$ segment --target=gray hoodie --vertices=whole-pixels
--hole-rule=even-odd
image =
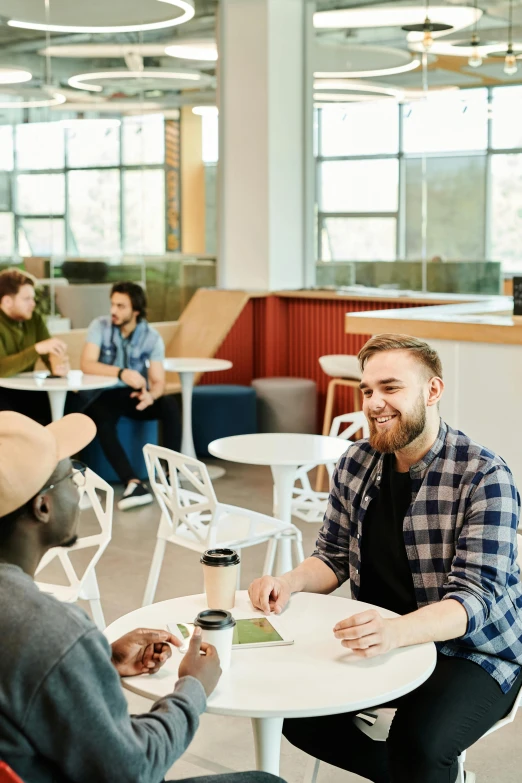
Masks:
[[[189,676],[179,680],[173,693],[156,702],[149,713],[130,717],[118,674],[111,662],[111,650],[107,641],[82,610],[73,605],[63,604],[40,592],[33,580],[17,566],[0,563],[0,759],[5,760],[25,783],[160,783],[168,769],[183,753],[193,738],[206,705],[205,691],[199,681]]]

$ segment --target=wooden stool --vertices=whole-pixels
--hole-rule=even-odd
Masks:
[[[352,355],[326,355],[319,358],[319,362],[323,372],[333,378],[328,385],[322,435],[329,435],[333,417],[336,386],[347,386],[354,389],[354,412],[361,411],[359,384],[361,379],[361,372],[357,357]],[[325,468],[322,464],[318,468],[316,480],[316,492],[321,491],[325,475]]]

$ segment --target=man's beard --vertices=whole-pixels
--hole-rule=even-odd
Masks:
[[[370,435],[369,440],[371,447],[381,453],[392,453],[401,450],[410,444],[421,435],[425,428],[426,424],[426,407],[422,393],[421,393],[415,406],[411,414],[407,416],[397,413],[396,416],[396,422],[390,431],[380,431],[375,422],[373,416],[369,418]]]

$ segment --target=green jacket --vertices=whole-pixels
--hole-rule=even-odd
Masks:
[[[41,315],[34,313],[30,320],[19,322],[9,318],[0,308],[0,377],[9,377],[21,372],[33,370],[39,353],[35,350],[35,344],[50,337],[47,327]]]

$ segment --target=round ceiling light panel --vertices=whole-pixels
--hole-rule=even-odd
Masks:
[[[404,96],[404,90],[385,84],[371,83],[367,81],[362,81],[338,79],[314,79],[314,100],[322,102],[357,102],[381,99],[392,99],[398,101],[403,100]]]
[[[350,8],[318,12],[314,13],[314,26],[318,29],[357,29],[387,27],[394,27],[401,28],[407,25],[424,24],[426,16],[426,4],[421,4],[414,6],[400,6],[394,2],[378,6],[373,6],[365,8]],[[450,26],[452,32],[469,27],[478,21],[483,13],[480,9],[468,6],[430,6],[429,13],[431,21],[435,24],[442,24]],[[410,33],[407,40],[418,40],[419,34],[422,40],[422,33]],[[447,29],[433,34],[434,38],[448,33]]]
[[[13,109],[38,108],[44,108],[57,106],[66,103],[66,97],[58,92],[51,91],[47,88],[25,88],[15,89],[4,87],[0,89],[0,109],[5,110]]]
[[[16,67],[2,66],[0,69],[0,84],[15,84],[27,82],[32,79],[32,74],[25,69]]]
[[[211,82],[211,78],[194,71],[169,71],[157,69],[146,69],[142,71],[122,71],[118,70],[80,74],[72,77],[68,80],[69,85],[77,89],[100,93],[106,90],[113,91],[124,90],[138,92],[157,90],[177,90],[198,87]]]
[[[414,58],[407,52],[396,48],[366,45],[355,45],[346,43],[319,41],[315,45],[313,65],[315,78],[368,78],[398,74],[414,70],[420,66],[421,62],[419,58]]]
[[[216,61],[218,57],[217,45],[215,41],[205,40],[185,40],[166,47],[164,51],[168,56],[185,59],[200,61]]]
[[[111,0],[107,2],[100,0],[90,0],[90,2],[71,2],[71,0],[52,0],[49,5],[47,14],[47,4],[40,0],[0,0],[0,16],[8,18],[8,26],[26,29],[62,33],[109,33],[146,31],[168,28],[187,22],[194,17],[194,0]]]

